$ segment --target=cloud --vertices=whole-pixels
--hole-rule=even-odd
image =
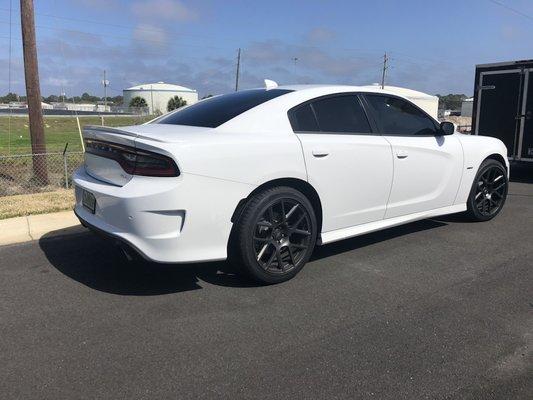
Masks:
[[[321,27],[316,27],[308,32],[305,36],[306,40],[311,43],[317,43],[326,42],[331,40],[335,38],[336,36],[335,32],[327,28]]]
[[[210,47],[208,43],[190,48],[170,37],[171,30],[160,29],[160,24],[147,20],[138,23],[131,33],[131,40],[118,41],[107,37],[74,32],[65,37],[64,33],[43,37],[39,42],[39,65],[43,95],[58,94],[62,88],[70,95],[78,95],[84,92],[98,94],[102,92],[101,80],[104,68],[111,83],[109,90],[112,95],[122,94],[122,89],[141,83],[164,81],[197,89],[201,95],[226,93],[234,90],[236,54],[229,44],[226,49]],[[281,84],[302,83],[365,84],[380,81],[382,60],[380,53],[341,49],[326,45],[313,45],[303,37],[300,43],[293,44],[278,40],[265,40],[242,44],[240,88],[262,87],[264,78],[273,79]],[[392,54],[391,68],[388,73],[387,83],[425,91],[429,93],[455,91],[460,92],[472,87],[472,71],[464,66],[405,59],[400,55]],[[22,61],[14,59],[12,65],[12,88],[20,94],[25,93]],[[327,40],[331,35],[313,30],[307,35],[318,40]],[[0,77],[0,84],[7,93],[7,73]],[[0,68],[7,70],[6,60],[0,59]]]
[[[503,38],[509,41],[513,41],[520,37],[522,37],[524,34],[520,28],[514,25],[504,25],[501,29],[501,34]]]
[[[51,78],[50,76],[45,79],[44,84],[46,85],[62,87],[72,85],[72,81],[68,79],[52,77]]]
[[[139,41],[150,42],[150,45],[159,47],[163,47],[167,42],[168,37],[166,31],[163,30],[153,25],[145,23],[141,23],[136,26],[133,32],[132,36],[134,40]]]
[[[116,8],[120,6],[120,1],[118,0],[71,0],[75,3],[77,3],[85,7],[95,9],[99,9],[103,8],[107,9],[112,8]]]
[[[356,78],[364,76],[371,68],[378,69],[379,56],[370,54],[344,54],[347,52],[329,52],[317,47],[301,45],[291,45],[275,40],[260,42],[254,42],[244,51],[244,60],[256,67],[267,67],[271,68],[282,66],[289,70],[304,72],[309,76],[315,76],[315,80],[321,80],[325,82],[353,82]]]
[[[181,1],[175,0],[145,0],[134,2],[131,7],[133,14],[142,20],[161,21],[159,20],[168,21],[187,21],[196,20],[197,16],[196,12],[184,5]]]

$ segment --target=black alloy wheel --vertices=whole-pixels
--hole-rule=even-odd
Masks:
[[[282,198],[270,204],[257,220],[253,238],[256,257],[258,263],[268,273],[281,274],[291,271],[304,258],[310,245],[311,233],[311,225],[309,213],[298,201],[288,198]]]
[[[508,183],[507,172],[505,168],[500,162],[491,159],[483,162],[474,181],[468,204],[468,210],[469,214],[474,220],[483,221],[491,219],[501,211],[506,199],[508,188]]]
[[[311,203],[301,192],[289,187],[275,187],[253,195],[248,201],[236,226],[236,259],[255,280],[268,284],[282,282],[290,279],[298,273],[308,260],[312,253],[317,238],[317,226],[316,217]]]

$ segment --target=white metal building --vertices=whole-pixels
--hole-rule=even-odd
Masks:
[[[461,112],[461,116],[466,117],[472,117],[473,111],[473,98],[467,98],[462,101]]]
[[[163,113],[167,113],[167,106],[169,99],[175,96],[179,96],[185,100],[186,100],[188,105],[196,103],[198,100],[198,94],[196,90],[190,89],[182,86],[160,82],[137,85],[123,90],[124,105],[128,106],[132,98],[137,97],[144,98],[148,106],[150,115],[157,112]]]
[[[383,90],[398,95],[403,96],[411,101],[431,116],[437,119],[438,117],[438,111],[439,101],[438,97],[421,92],[410,89],[400,87],[390,86],[385,86]],[[375,90],[382,88],[377,84],[367,86]],[[377,89],[376,86],[379,86]]]

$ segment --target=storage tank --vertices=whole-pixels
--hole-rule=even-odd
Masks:
[[[128,106],[134,97],[142,97],[146,102],[150,114],[159,113],[166,113],[168,101],[175,96],[179,96],[187,101],[187,105],[193,104],[198,101],[198,94],[196,90],[173,84],[161,82],[155,83],[147,83],[131,87],[123,90],[124,105]]]

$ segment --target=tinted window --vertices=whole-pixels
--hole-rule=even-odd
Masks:
[[[318,125],[313,111],[309,103],[301,106],[292,111],[291,116],[291,122],[294,132],[304,132],[319,131]]]
[[[327,132],[342,132],[365,133],[370,133],[371,131],[367,118],[357,96],[353,95],[344,95],[342,96],[330,97],[312,102],[312,106],[315,113],[320,131]]]
[[[193,126],[204,127],[216,127],[226,122],[248,110],[274,98],[275,98],[292,91],[281,89],[252,89],[214,97],[202,101],[158,119],[155,123]]]
[[[437,131],[435,124],[426,114],[410,103],[402,99],[379,95],[367,95],[366,98],[375,111],[378,125],[382,134],[397,135],[436,135]]]

